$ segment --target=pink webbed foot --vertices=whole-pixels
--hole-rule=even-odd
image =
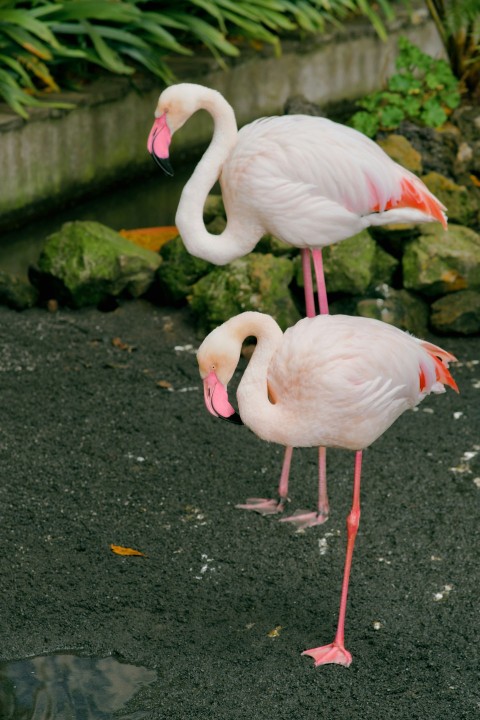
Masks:
[[[343,665],[347,667],[352,663],[352,656],[343,646],[333,642],[330,644],[326,645],[304,651],[301,655],[307,655],[313,658],[315,662],[315,667],[325,664],[330,664],[334,663]]]
[[[296,511],[293,515],[280,519],[280,522],[290,522],[296,525],[299,530],[301,530],[323,524],[327,521],[329,516],[328,511],[314,512]]]
[[[250,510],[263,515],[268,515],[277,514],[283,512],[286,503],[286,499],[274,500],[276,499],[254,498],[248,498],[246,504],[238,504],[235,506],[237,509]]]

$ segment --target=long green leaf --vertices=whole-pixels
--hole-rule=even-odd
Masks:
[[[7,23],[22,28],[45,42],[55,47],[57,41],[47,24],[41,22],[35,18],[26,10],[15,9],[9,10],[4,10],[0,9],[0,23]]]
[[[0,64],[2,62],[13,70],[19,75],[23,82],[26,87],[33,90],[34,86],[28,74],[23,67],[20,62],[14,58],[1,54],[0,55]]]
[[[2,29],[3,33],[12,39],[18,45],[41,58],[45,60],[52,60],[52,54],[49,48],[39,40],[23,28],[14,26],[9,24],[5,24]]]
[[[239,55],[239,50],[226,39],[224,35],[200,18],[190,16],[185,14],[181,14],[181,20],[198,39],[210,48],[214,48],[224,54],[228,56],[234,57]]]
[[[57,19],[68,20],[106,20],[112,22],[124,23],[133,22],[140,17],[141,12],[136,6],[131,3],[121,2],[106,0],[68,0],[63,4],[59,4],[57,14]]]
[[[81,22],[85,29],[86,33],[88,34],[99,57],[105,67],[115,73],[124,74],[133,74],[133,68],[123,63],[120,57],[103,39],[95,26],[85,20]]]

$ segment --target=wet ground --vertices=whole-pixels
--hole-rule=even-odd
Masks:
[[[480,338],[443,338],[440,343],[461,360],[452,370],[462,392],[427,398],[417,411],[407,413],[365,454],[361,523],[354,560],[347,624],[347,646],[354,656],[352,667],[328,666],[317,669],[300,651],[333,639],[345,547],[345,519],[352,495],[353,453],[337,451],[327,453],[332,514],[326,525],[300,533],[287,524],[233,508],[251,495],[270,496],[278,478],[283,450],[259,441],[248,430],[217,421],[205,412],[193,348],[198,344],[187,314],[135,300],[106,315],[94,310],[48,312],[39,308],[20,314],[0,307],[0,557],[1,599],[0,660],[11,661],[57,652],[97,660],[112,656],[122,664],[144,669],[137,692],[106,714],[114,718],[306,720],[467,719],[480,717],[479,651],[480,419]],[[315,450],[296,450],[292,466],[291,509],[313,506],[316,481]],[[32,717],[24,696],[20,710],[13,685],[0,672],[0,718]],[[85,710],[38,715],[47,718],[101,718],[92,700]],[[98,661],[95,680],[126,688],[121,675],[113,680]],[[136,549],[145,555],[122,557],[111,552],[110,544]],[[135,667],[125,674],[135,679]]]

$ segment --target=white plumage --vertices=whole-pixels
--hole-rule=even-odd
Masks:
[[[392,326],[376,320],[355,317],[323,315],[303,319],[283,334],[277,323],[270,316],[254,312],[246,312],[232,318],[209,334],[200,346],[197,356],[207,409],[214,415],[229,419],[235,413],[228,401],[227,386],[238,364],[243,340],[250,336],[257,337],[257,343],[237,390],[240,419],[260,438],[289,446],[319,446],[344,448],[356,451],[353,502],[347,521],[348,541],[337,631],[333,643],[306,651],[315,660],[315,664],[336,663],[348,666],[352,659],[344,644],[344,629],[349,577],[354,544],[360,517],[360,485],[362,450],[375,441],[405,411],[416,406],[431,392],[444,392],[444,384],[458,390],[447,366],[455,357],[437,346],[414,337]]]
[[[222,95],[216,91],[199,85],[184,83],[168,87],[160,96],[155,114],[157,118],[149,136],[148,147],[161,166],[165,166],[171,137],[197,110],[204,109],[213,116],[214,131],[211,143],[185,187],[177,210],[176,223],[185,245],[191,254],[220,265],[249,253],[264,233],[270,233],[292,245],[301,248],[320,248],[351,236],[368,226],[399,222],[424,222],[439,220],[445,224],[444,207],[417,177],[396,163],[374,142],[356,130],[323,118],[300,115],[263,118],[246,125],[238,133],[234,112]],[[207,195],[219,178],[228,221],[224,232],[217,236],[208,233],[203,222],[203,208]]]
[[[148,139],[148,148],[157,163],[169,174],[173,173],[168,159],[171,137],[198,110],[205,110],[213,117],[214,127],[212,141],[183,189],[176,216],[176,224],[187,250],[193,255],[221,266],[251,252],[261,237],[268,233],[301,250],[304,278],[306,314],[310,317],[316,314],[311,272],[310,252],[314,263],[320,314],[329,312],[321,251],[323,247],[350,237],[368,227],[393,223],[417,223],[438,220],[446,227],[445,208],[416,176],[393,161],[376,143],[355,130],[327,119],[302,115],[262,118],[246,125],[238,132],[233,109],[219,92],[199,85],[184,83],[166,88],[160,96],[155,113],[156,119]],[[227,217],[226,229],[219,235],[208,233],[203,220],[203,208],[208,194],[219,179]],[[239,507],[265,514],[281,512],[284,508],[288,492],[288,477],[292,453],[289,447],[285,454],[277,499],[258,498]],[[322,523],[329,517],[324,452],[322,448],[319,452],[319,490],[318,511],[308,524]]]

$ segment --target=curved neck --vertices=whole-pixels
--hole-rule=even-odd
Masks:
[[[213,235],[207,231],[203,218],[203,210],[208,194],[220,176],[223,165],[236,144],[238,134],[236,121],[233,109],[219,92],[204,87],[199,97],[194,111],[205,109],[212,116],[214,123],[213,136],[209,146],[183,189],[176,215],[176,225],[186,247],[190,254],[218,265],[225,264],[245,254],[252,248],[245,249],[245,233],[241,233],[241,223],[229,221],[223,233],[219,235]],[[260,238],[256,238],[252,246]]]
[[[243,316],[249,315],[248,322],[248,333],[243,336],[242,340],[251,335],[256,336],[257,344],[237,390],[237,397],[240,414],[246,425],[261,435],[261,428],[269,424],[277,414],[275,406],[269,401],[267,380],[268,370],[272,358],[283,339],[283,333],[279,326],[270,316],[252,312],[243,314]]]

